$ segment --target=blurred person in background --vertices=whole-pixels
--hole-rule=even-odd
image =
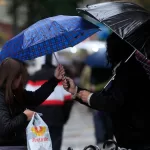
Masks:
[[[81,73],[85,65],[86,64],[82,61],[84,60],[79,60],[81,59],[77,60],[73,60],[73,65],[75,73],[74,74],[74,80],[77,86],[78,85],[79,87],[81,80],[81,76],[80,78],[81,74]]]
[[[80,87],[82,87],[83,89],[83,87],[87,89],[88,90],[90,90],[91,84],[90,80],[91,82],[90,78],[91,80],[91,67],[87,65],[85,65],[81,73],[80,80]]]
[[[108,81],[111,75],[111,69],[100,68],[96,67],[91,67],[87,65],[86,64],[81,74],[80,87],[85,88],[90,91],[95,92],[102,90]],[[90,107],[89,109],[93,114],[93,119],[94,123],[95,131],[96,144],[99,145],[106,141],[106,140],[111,139],[112,139],[113,135],[112,130],[111,118],[110,120],[109,114],[103,111],[92,110]]]
[[[34,113],[33,109],[45,101],[48,96],[52,93],[54,89],[57,85],[63,78],[65,72],[64,71],[63,67],[59,65],[52,74],[48,81],[46,82],[37,90],[35,92],[27,91],[24,89],[27,79],[27,74],[26,65],[22,62],[18,60],[10,58],[6,58],[0,65],[0,149],[13,149],[18,150],[22,149],[25,150],[26,148],[26,128]],[[22,148],[19,147],[22,146]]]
[[[36,111],[43,114],[42,118],[46,123],[48,125],[52,142],[52,144],[53,150],[60,150],[61,148],[63,133],[63,128],[67,121],[68,121],[70,113],[73,103],[71,94],[66,91],[63,87],[62,83],[60,81],[54,90],[54,91],[40,106],[36,108]],[[29,80],[27,84],[26,89],[30,91],[34,91],[37,89],[47,81],[54,73],[56,67],[55,67],[57,63],[52,60],[56,58],[54,58],[53,55],[46,55],[45,60],[45,64],[43,64],[41,69],[38,71],[33,74],[35,75],[30,76]],[[71,76],[70,72],[66,70],[66,74]]]
[[[93,117],[95,130],[96,144],[99,145],[100,145],[106,141],[110,139],[113,139],[113,134],[112,123],[108,112],[93,110]],[[91,69],[90,80],[90,89],[88,89],[92,92],[97,92],[103,89],[106,84],[112,73],[111,74],[111,69],[105,68],[92,67]]]

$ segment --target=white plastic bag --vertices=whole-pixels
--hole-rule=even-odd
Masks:
[[[27,149],[30,150],[52,150],[52,144],[49,131],[48,126],[46,124],[39,115],[40,114],[35,113],[35,116],[34,114],[26,129],[27,143]]]

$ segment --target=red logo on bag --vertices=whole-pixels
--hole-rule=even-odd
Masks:
[[[48,140],[48,138],[44,137],[46,138],[34,138],[33,137],[32,142],[47,142]]]
[[[46,127],[42,126],[37,126],[39,127],[32,127],[31,130],[36,136],[43,136],[46,131]]]

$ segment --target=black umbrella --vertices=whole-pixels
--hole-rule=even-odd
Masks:
[[[79,13],[86,15],[91,18],[106,25],[108,27],[119,36],[126,41],[132,46],[136,49],[142,51],[142,52],[146,52],[150,51],[150,14],[148,11],[141,7],[133,3],[125,2],[108,2],[104,3],[101,3],[93,5],[87,6],[84,8],[78,8]]]

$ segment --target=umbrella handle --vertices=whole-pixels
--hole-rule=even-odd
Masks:
[[[70,84],[68,80],[67,80],[65,75],[64,74],[64,79],[67,81],[68,89],[70,88]],[[55,52],[53,52],[53,54],[58,64],[60,64],[55,54]]]

